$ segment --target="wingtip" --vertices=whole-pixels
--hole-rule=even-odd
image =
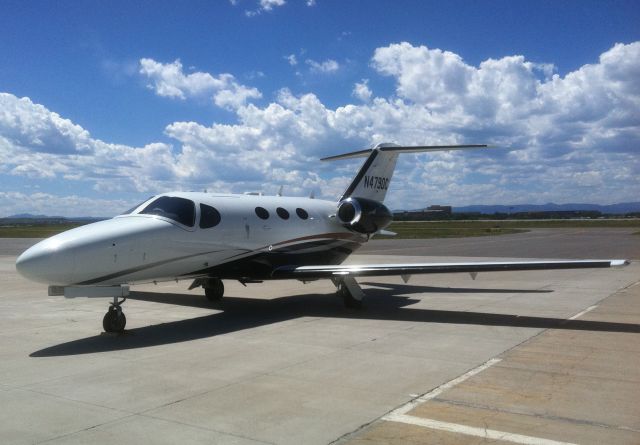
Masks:
[[[620,260],[611,260],[610,263],[610,267],[622,267],[626,266],[630,264],[630,261],[622,259],[618,259]]]

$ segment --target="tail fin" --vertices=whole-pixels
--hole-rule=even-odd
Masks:
[[[367,157],[364,163],[340,199],[341,201],[349,197],[357,197],[375,200],[379,202],[384,201],[396,164],[398,153],[410,153],[434,151],[443,151],[478,148],[484,148],[488,145],[458,145],[436,146],[401,146],[390,143],[383,143],[375,146],[374,148],[323,158],[322,161]]]

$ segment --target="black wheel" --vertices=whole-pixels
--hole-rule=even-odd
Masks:
[[[215,302],[219,301],[223,298],[224,292],[224,285],[221,279],[209,279],[205,284],[204,289],[206,298],[210,301]]]
[[[112,333],[116,332],[119,333],[123,333],[126,323],[126,319],[125,315],[120,308],[112,306],[105,315],[103,319],[103,327],[105,332]]]
[[[342,298],[344,303],[345,307],[350,308],[362,308],[362,301],[354,298],[349,290],[345,284],[341,283],[338,288],[337,295]]]

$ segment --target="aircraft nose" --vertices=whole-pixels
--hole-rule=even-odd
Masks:
[[[29,248],[16,259],[16,269],[21,275],[29,280],[49,284],[69,284],[71,277],[70,271],[73,265],[73,259],[71,255],[55,243],[49,240],[45,240]]]
[[[43,254],[42,249],[36,249],[36,246],[33,246],[24,252],[17,258],[15,266],[17,271],[24,277],[31,280],[35,280],[35,278],[39,269],[39,265],[42,261]]]

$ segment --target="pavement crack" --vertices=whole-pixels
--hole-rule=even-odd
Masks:
[[[217,429],[213,428],[208,428],[203,426],[180,421],[173,419],[168,419],[161,417],[154,416],[149,414],[138,414],[142,417],[176,424],[205,431],[217,433],[248,440],[267,445],[277,445],[277,444],[248,436],[246,436],[231,432]]]
[[[112,419],[108,421],[100,423],[71,432],[60,435],[40,441],[34,443],[41,444],[51,442],[60,439],[74,435],[80,433],[98,428],[102,426],[121,421],[122,420],[136,416],[135,414],[131,414],[116,419]]]

